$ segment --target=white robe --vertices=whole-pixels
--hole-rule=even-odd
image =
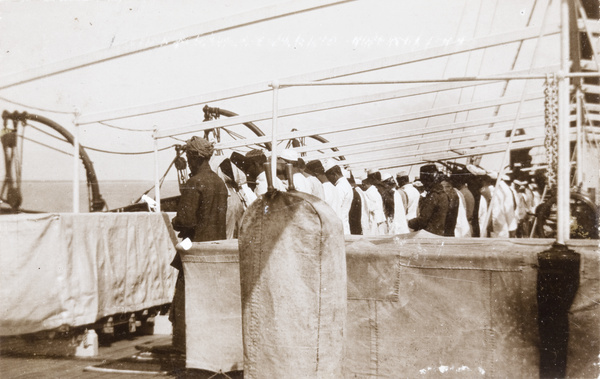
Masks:
[[[306,176],[299,172],[297,172],[293,174],[293,183],[296,190],[302,192],[311,194],[312,192],[312,187],[310,182]]]
[[[351,207],[353,199],[353,191],[351,186],[346,178],[342,177],[337,181],[335,186],[338,192],[340,198],[340,202],[339,211],[338,215],[343,222],[344,234],[350,234],[349,218],[349,214]]]
[[[409,183],[402,187],[407,196],[408,200],[408,204],[406,208],[407,219],[410,220],[417,217],[418,206],[419,200],[421,196],[420,192],[411,184]]]
[[[471,237],[472,233],[471,230],[471,226],[467,218],[466,207],[464,196],[458,189],[454,189],[459,197],[459,207],[457,216],[457,220],[455,228],[455,237]]]
[[[325,196],[324,192],[323,185],[317,177],[313,176],[309,176],[308,179],[310,183],[311,187],[311,194],[321,199],[321,200],[325,200]]]
[[[341,204],[340,198],[338,192],[335,187],[331,182],[328,181],[323,183],[324,197],[325,202],[334,210],[338,215]]]
[[[390,220],[389,227],[389,234],[393,235],[400,234],[408,233],[409,231],[407,220],[406,213],[403,202],[401,196],[398,191],[394,191],[394,217]]]
[[[267,192],[268,186],[266,177],[266,173],[263,171],[258,175],[256,180],[257,184],[255,190],[255,195],[260,196]],[[275,177],[273,180],[273,184],[274,188],[280,191],[286,191],[286,186],[279,178]]]
[[[386,220],[383,208],[383,201],[379,192],[375,186],[370,186],[365,192],[365,194],[369,211],[369,228],[365,231],[363,228],[363,234],[373,236],[386,234],[387,230]]]

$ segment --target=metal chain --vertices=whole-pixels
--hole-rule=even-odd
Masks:
[[[547,174],[547,184],[551,190],[554,186],[555,188],[558,169],[558,138],[557,134],[558,128],[558,88],[555,73],[546,77],[544,92],[545,96],[545,101],[544,105],[545,109],[545,147],[548,165]]]

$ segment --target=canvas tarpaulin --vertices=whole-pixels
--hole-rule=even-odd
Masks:
[[[330,206],[315,196],[296,191],[284,192],[277,191],[261,197],[252,204],[245,213],[240,230],[239,245],[244,353],[244,378],[278,378],[285,377],[292,373],[295,378],[336,378],[341,377],[347,306],[347,278],[345,245],[342,222]]]
[[[370,237],[346,236],[348,307],[345,347],[344,377],[374,378],[379,377],[538,377],[539,363],[536,287],[537,275],[537,254],[550,248],[554,241],[535,239],[471,239],[441,238],[421,232],[393,237]],[[204,368],[198,358],[216,350],[226,353],[227,360],[209,369],[226,371],[243,363],[241,305],[239,282],[225,280],[239,275],[237,240],[206,243],[196,243],[185,255],[186,272],[197,272],[193,279],[204,293],[214,291],[208,307],[200,296],[189,295],[187,306],[196,313],[205,313],[206,329],[217,328],[219,335],[208,336],[208,331],[203,331],[204,342],[198,337],[193,351],[188,343],[187,367]],[[581,283],[570,314],[570,337],[567,375],[576,378],[595,378],[599,376],[600,334],[599,248],[597,241],[571,241],[569,247],[582,255]],[[203,327],[199,325],[188,325],[188,336],[192,336]],[[220,321],[220,314],[227,314],[226,324]],[[211,263],[203,263],[202,255]]]
[[[113,314],[137,311],[171,302],[174,288],[175,270],[168,265],[175,254],[175,250],[166,214],[136,213],[42,214],[4,215],[0,222],[0,335],[16,335],[52,329],[62,326],[80,326],[96,322],[100,318]]]

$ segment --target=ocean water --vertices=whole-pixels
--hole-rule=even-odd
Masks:
[[[20,208],[27,210],[46,212],[73,212],[73,184],[69,181],[22,181],[22,190],[23,202]],[[149,189],[153,187],[154,181],[106,181],[99,183],[100,193],[108,205],[108,209],[114,209],[130,205]],[[80,182],[80,195],[79,204],[80,212],[89,212],[89,201],[88,190],[86,182]],[[161,188],[161,198],[179,195],[178,183],[174,181],[165,181]],[[154,199],[154,190],[147,194]]]

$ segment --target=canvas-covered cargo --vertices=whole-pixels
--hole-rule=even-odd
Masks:
[[[463,239],[438,237],[421,232],[394,237],[372,237],[346,236],[348,308],[345,343],[344,378],[408,377],[539,377],[539,364],[536,285],[538,269],[537,254],[550,248],[554,241],[547,239]],[[597,241],[569,241],[569,247],[581,255],[581,279],[578,291],[569,314],[570,335],[567,365],[567,378],[597,378],[600,374],[600,250]],[[236,328],[220,328],[220,332],[228,334],[221,342],[241,344],[241,296],[231,284],[226,294],[236,298],[221,302],[222,306],[232,308],[220,311],[237,316],[237,322],[227,321]],[[238,253],[237,240],[195,244],[187,255],[217,255],[234,259]],[[239,269],[238,263],[231,262],[209,267],[222,275],[235,276]],[[240,363],[243,358],[240,347],[234,361]],[[197,263],[184,261],[184,265]]]
[[[175,281],[175,270],[168,265],[175,253],[169,219],[166,214],[136,212],[132,213],[41,214],[3,215],[0,229],[0,335],[17,335],[52,329],[62,326],[76,327],[93,323],[103,317],[119,313],[133,312],[170,303],[172,299]]]
[[[241,306],[239,260],[237,245],[237,240],[229,240],[228,243],[235,245],[235,249],[220,249],[221,243],[226,241],[201,243],[194,243],[192,248],[187,251],[180,250],[185,279],[186,315],[186,367],[190,368],[227,372],[243,369],[242,311]]]
[[[244,348],[244,376],[251,378],[334,378],[341,377],[346,317],[346,259],[343,229],[341,221],[326,203],[314,196],[299,192],[280,192],[276,191],[257,199],[246,212],[241,226],[239,244],[243,334]]]

